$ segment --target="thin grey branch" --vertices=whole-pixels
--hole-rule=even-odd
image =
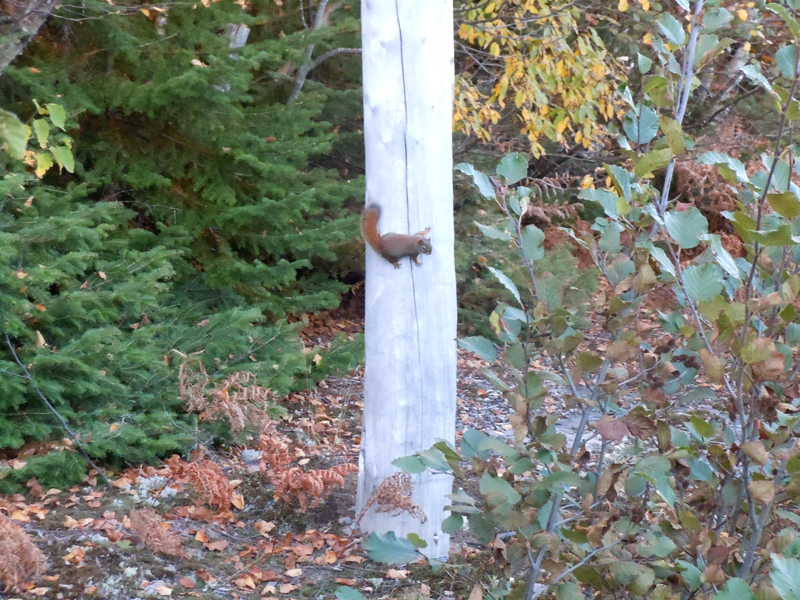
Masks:
[[[32,376],[25,364],[21,361],[11,340],[7,333],[4,335],[6,343],[15,361],[23,372],[25,377],[41,399],[61,423],[63,428],[74,441],[88,463],[98,474],[109,487],[114,488],[102,469],[94,463],[77,436],[72,430],[64,418],[41,391],[34,381]]]

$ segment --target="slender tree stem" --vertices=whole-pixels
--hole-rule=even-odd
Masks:
[[[110,488],[114,488],[102,469],[96,465],[88,454],[77,435],[72,430],[64,418],[42,392],[35,382],[30,372],[18,355],[14,346],[7,332],[4,336],[8,347],[15,361],[23,372],[25,377],[40,398],[61,423],[62,426],[67,433],[74,441],[88,463],[98,474],[108,486]]]

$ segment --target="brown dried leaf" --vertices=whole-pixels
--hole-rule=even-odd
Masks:
[[[755,463],[760,466],[762,466],[766,464],[769,458],[769,454],[760,439],[755,441],[747,442],[742,445],[742,451]]]
[[[706,348],[702,348],[699,352],[707,377],[711,382],[721,384],[724,380],[724,365],[720,358],[709,352]]]
[[[767,359],[761,362],[756,363],[752,365],[752,369],[754,377],[757,381],[769,381],[777,379],[785,370],[785,363],[783,355],[776,351]]]
[[[630,344],[622,340],[616,340],[609,345],[607,352],[608,357],[613,361],[618,362],[624,362],[634,356],[637,349]]]
[[[609,415],[603,415],[596,424],[596,427],[601,436],[604,440],[621,441],[625,438],[624,437],[630,434],[630,431],[625,423]]]
[[[620,420],[629,428],[631,434],[643,440],[654,436],[657,432],[657,427],[654,422],[640,411],[631,411]]]
[[[409,571],[400,569],[393,569],[389,568],[386,573],[386,577],[392,579],[403,579],[407,578]]]
[[[479,583],[475,583],[469,596],[468,600],[482,600],[483,596],[482,587]]]
[[[707,563],[711,565],[723,565],[727,559],[729,552],[728,546],[724,544],[717,544],[710,547],[707,553]]]
[[[755,501],[765,505],[770,503],[774,497],[775,493],[775,484],[771,481],[762,480],[760,481],[753,481],[748,486],[748,490]]]

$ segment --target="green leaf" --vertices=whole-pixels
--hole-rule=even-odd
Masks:
[[[646,81],[643,88],[643,92],[648,95],[654,104],[659,107],[666,108],[671,107],[672,100],[669,81],[665,78],[661,76],[649,76]]]
[[[695,431],[703,438],[712,438],[715,432],[714,426],[702,419],[694,415],[690,415],[690,421]]]
[[[794,76],[796,52],[796,48],[794,44],[782,46],[775,54],[776,63],[784,77],[791,80]]]
[[[423,549],[428,546],[427,542],[421,538],[418,534],[412,532],[407,535],[407,538],[416,549]]]
[[[518,290],[513,281],[509,278],[501,271],[492,267],[487,267],[497,278],[514,296],[517,301],[521,304],[521,298]]]
[[[642,595],[648,591],[654,581],[655,576],[653,571],[644,565],[629,561],[617,561],[610,564],[609,568],[615,579],[619,584],[625,587],[635,594]]]
[[[468,516],[469,529],[481,543],[488,544],[494,537],[494,528],[490,521],[481,513],[476,513]]]
[[[488,176],[475,168],[474,166],[468,163],[460,163],[453,168],[472,177],[474,183],[484,197],[490,199],[495,199],[495,193],[494,188]]]
[[[700,155],[697,159],[698,164],[710,164],[717,165],[721,173],[726,179],[732,183],[741,182],[748,183],[749,179],[744,166],[738,159],[731,158],[726,154],[719,152],[707,152]]]
[[[695,565],[683,560],[678,560],[677,564],[684,580],[689,587],[691,589],[699,587],[702,583],[701,577],[702,573]]]
[[[483,460],[487,460],[493,451],[504,457],[518,456],[518,453],[512,448],[500,440],[489,436],[482,432],[476,429],[470,429],[465,431],[462,437],[462,451],[464,452],[466,460],[470,460],[473,455],[477,456]]]
[[[445,457],[444,453],[436,448],[432,447],[428,449],[420,452],[417,455],[427,468],[429,468],[435,471],[447,473],[451,472],[450,466]]]
[[[721,238],[719,235],[709,234],[706,239],[718,265],[732,278],[737,281],[741,279],[738,267],[732,256],[729,253],[722,245]]]
[[[715,9],[711,8],[707,8],[703,17],[703,31],[706,33],[712,33],[720,29],[733,20],[733,16],[730,12],[723,8]]]
[[[625,116],[623,122],[623,128],[628,138],[632,143],[641,144],[646,144],[653,140],[657,134],[659,126],[658,119],[658,114],[651,108],[646,106],[642,108],[638,117],[633,111],[629,111]]]
[[[634,170],[636,177],[640,179],[646,176],[651,175],[656,171],[668,165],[673,155],[671,148],[663,148],[665,149],[655,150],[640,158],[636,163]]]
[[[786,218],[791,219],[800,215],[800,201],[794,193],[790,191],[786,191],[781,193],[772,193],[767,195],[768,202],[775,212]]]
[[[620,215],[618,207],[619,196],[609,190],[603,189],[584,189],[579,193],[578,198],[593,201],[599,203],[608,217],[614,219],[618,219]]]
[[[61,104],[49,103],[46,106],[52,123],[63,131],[67,131],[65,129],[66,114],[64,108]]]
[[[647,241],[637,243],[637,247],[647,249],[652,257],[658,264],[662,272],[668,273],[675,278],[676,274],[674,266],[663,249],[654,245],[650,240],[645,240]]]
[[[766,8],[781,16],[786,23],[793,36],[797,39],[800,38],[800,24],[786,8],[776,3],[767,4]]]
[[[598,572],[596,566],[584,564],[577,568],[573,573],[576,579],[582,583],[589,585],[595,590],[600,591],[606,591],[608,588],[608,584],[602,576]]]
[[[713,598],[713,600],[754,600],[755,596],[746,581],[738,578],[730,578],[725,583],[717,594]]]
[[[41,178],[54,164],[54,163],[50,154],[45,152],[36,155],[36,163],[37,163],[35,171],[36,175]]]
[[[687,295],[694,303],[714,299],[722,290],[723,285],[714,267],[713,263],[707,263],[701,267],[694,265],[687,267],[683,273],[683,277]]]
[[[696,68],[704,66],[706,62],[711,60],[721,53],[726,47],[730,45],[730,40],[726,38],[721,43],[717,35],[699,35],[694,62]]]
[[[499,239],[504,241],[508,241],[512,239],[512,236],[505,231],[498,229],[494,227],[483,225],[477,222],[475,223],[482,233],[487,237],[493,239]]]
[[[49,125],[45,119],[35,119],[32,124],[35,135],[36,133],[37,140],[41,148],[43,149],[47,147],[47,141],[49,136],[50,130]]]
[[[394,532],[391,531],[384,534],[372,533],[367,537],[363,544],[364,549],[368,552],[371,558],[377,562],[388,564],[403,564],[415,561],[420,558],[420,554],[415,550],[413,545],[406,538],[397,538]]]
[[[644,476],[653,483],[656,490],[671,506],[675,506],[677,500],[677,496],[670,483],[670,478],[661,473],[655,473],[657,474],[645,475]]]
[[[648,558],[655,556],[660,558],[664,558],[670,555],[678,546],[669,538],[663,535],[657,535],[648,539],[646,544],[637,544],[637,550],[638,554],[643,557]]]
[[[557,586],[556,591],[556,596],[557,600],[585,600],[585,597],[580,587],[576,584],[572,582],[566,582]]]
[[[27,146],[28,139],[30,135],[30,129],[20,122],[16,115],[7,111],[0,109],[0,139],[3,143],[8,154],[15,158],[21,159]]]
[[[496,170],[497,174],[505,177],[507,185],[512,185],[523,179],[527,176],[528,164],[526,159],[519,153],[512,153],[505,156],[500,162]]]
[[[442,523],[442,531],[447,534],[452,534],[458,531],[463,527],[464,519],[462,515],[456,514],[452,514],[444,519]]]
[[[74,171],[74,159],[71,150],[65,146],[54,146],[48,149],[52,154],[61,168],[65,168],[68,172],[73,173]]]
[[[772,92],[773,89],[770,83],[761,73],[757,65],[751,65],[746,65],[741,68],[741,72],[754,81],[767,91]]]
[[[652,66],[653,61],[648,57],[645,56],[640,53],[637,53],[637,58],[639,71],[644,75],[648,72]]]
[[[510,485],[508,481],[498,477],[493,477],[486,472],[480,479],[480,492],[485,496],[502,495],[509,504],[513,505],[519,502],[522,498],[520,494]]]
[[[666,214],[664,218],[666,228],[668,232],[681,249],[688,249],[696,247],[701,242],[701,236],[707,234],[708,230],[708,222],[705,216],[695,207],[691,207],[688,211],[671,211]]]
[[[630,174],[624,169],[618,166],[604,163],[603,165],[609,174],[615,187],[620,195],[629,203],[631,199],[631,193]],[[619,210],[619,202],[617,205]]]
[[[530,260],[537,261],[544,257],[544,249],[542,245],[545,235],[539,228],[534,225],[528,225],[523,230],[521,234],[521,244],[526,257]]]
[[[473,352],[487,362],[492,363],[497,359],[497,352],[493,343],[485,338],[478,336],[471,336],[473,337],[462,338],[458,340],[458,344],[462,349]]]
[[[400,457],[392,461],[391,464],[397,467],[406,473],[417,474],[424,472],[426,469],[424,462],[417,456],[403,456],[405,457]]]
[[[755,241],[765,246],[774,246],[778,247],[787,246],[794,246],[800,243],[800,238],[792,235],[792,228],[790,224],[785,224],[778,227],[777,229],[769,231],[754,231],[750,232],[750,238]]]
[[[685,41],[685,33],[682,26],[678,20],[669,13],[663,13],[657,22],[659,29],[669,42],[679,47],[683,45]]]
[[[601,367],[604,361],[602,357],[592,352],[586,351],[577,355],[575,362],[580,369],[585,372],[592,372]]]
[[[775,588],[784,600],[800,600],[800,561],[793,558],[785,558],[772,554],[773,567],[770,572],[773,587]]]
[[[675,155],[679,155],[685,153],[685,144],[681,126],[676,120],[669,117],[659,117],[659,125],[666,136],[669,147]]]
[[[335,595],[338,600],[366,600],[364,596],[358,591],[350,587],[346,586],[339,586],[335,591]]]

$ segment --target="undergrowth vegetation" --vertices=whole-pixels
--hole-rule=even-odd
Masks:
[[[763,138],[746,149],[694,138],[682,126],[694,80],[733,40],[720,36],[734,17],[717,3],[697,2],[686,23],[663,11],[650,31],[650,46],[637,56],[635,86],[621,85],[618,95],[625,106],[618,141],[631,165],[604,164],[604,187],[587,180],[579,196],[602,210],[587,230],[570,229],[566,232],[593,261],[602,291],[588,302],[594,324],[583,315],[587,301],[546,259],[545,234],[532,217],[541,194],[523,183],[530,169],[521,154],[506,155],[491,177],[467,163],[457,166],[501,212],[500,222],[477,225],[486,237],[507,243],[519,260],[486,267],[504,288],[506,297],[490,314],[491,335],[466,337],[459,342],[491,365],[485,374],[513,408],[508,442],[474,429],[464,432],[458,451],[441,441],[427,451],[394,462],[412,474],[428,469],[453,474],[461,490],[454,495],[442,530],[452,534],[465,527],[493,552],[498,574],[483,584],[489,597],[581,599],[587,597],[686,599],[795,598],[800,585],[799,493],[800,349],[800,237],[798,233],[800,167],[791,130],[800,116],[797,102],[800,24],[784,5],[768,4],[756,21],[781,20],[774,70],[763,73],[755,61],[740,68],[751,88],[765,94],[779,127],[765,149]],[[389,562],[415,553],[415,541],[372,535],[366,546],[373,556]],[[561,405],[543,410],[544,401],[557,387]],[[561,416],[576,410],[578,425],[567,427]],[[469,494],[467,480],[479,477],[478,493]]]

